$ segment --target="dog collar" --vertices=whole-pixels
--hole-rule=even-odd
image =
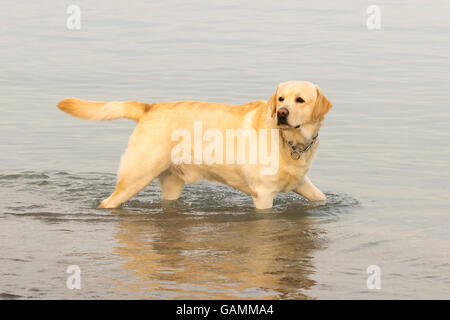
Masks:
[[[291,150],[290,154],[292,159],[295,160],[299,160],[302,154],[310,149],[315,142],[318,136],[318,133],[317,135],[313,137],[311,141],[305,148],[301,150],[297,150],[297,145],[294,146],[293,141],[288,141],[288,144]]]

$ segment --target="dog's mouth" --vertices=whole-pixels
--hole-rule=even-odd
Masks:
[[[281,116],[277,115],[277,126],[281,129],[298,128],[302,125],[297,125],[295,126],[288,123],[287,117],[283,116]]]
[[[288,118],[284,117],[277,116],[277,125],[280,126],[288,126],[288,127],[290,126],[287,121],[287,119]]]
[[[277,123],[277,127],[278,125],[279,129],[283,130],[292,129],[296,129],[300,128],[301,125],[297,125],[295,126],[291,125],[286,122],[280,122],[278,119]]]
[[[290,125],[286,124],[277,124],[278,128],[284,130],[292,128]]]

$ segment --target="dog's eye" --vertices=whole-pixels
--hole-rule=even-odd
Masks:
[[[284,98],[283,97],[279,97],[278,99],[280,102],[284,101]]]
[[[296,100],[296,102],[300,103],[304,103],[305,101],[300,97],[299,96]]]

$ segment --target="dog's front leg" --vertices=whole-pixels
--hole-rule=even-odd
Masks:
[[[261,190],[254,193],[252,196],[255,208],[260,210],[272,208],[273,204],[274,194],[271,192]]]
[[[326,196],[316,187],[315,187],[307,176],[305,176],[301,181],[299,185],[293,191],[301,195],[310,201],[326,200]]]

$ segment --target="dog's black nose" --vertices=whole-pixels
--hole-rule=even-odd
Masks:
[[[277,114],[280,119],[281,118],[287,118],[287,117],[289,114],[289,110],[287,108],[283,107],[281,108],[277,111]]]

